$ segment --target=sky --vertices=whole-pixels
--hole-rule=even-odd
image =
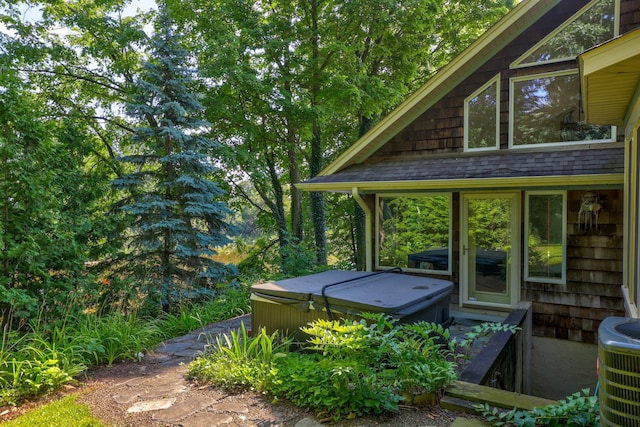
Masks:
[[[155,0],[132,0],[127,6],[124,11],[126,16],[133,15],[138,11],[146,11],[156,8]],[[35,21],[41,18],[40,10],[36,7],[25,5],[21,5],[20,10],[26,21]],[[4,24],[0,22],[0,32],[10,33]],[[2,8],[0,8],[0,13],[3,13]]]
[[[142,11],[147,11],[151,9],[156,9],[156,4],[154,0],[133,0],[125,9],[125,14],[134,14],[138,9]]]

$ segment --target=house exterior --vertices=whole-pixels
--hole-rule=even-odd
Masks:
[[[583,53],[579,58],[583,102],[587,121],[594,123],[611,123],[624,128],[625,152],[624,215],[623,235],[628,237],[624,238],[623,250],[623,284],[622,289],[627,317],[639,318],[640,296],[640,267],[638,263],[640,256],[640,177],[638,169],[638,140],[640,124],[640,29],[637,29]],[[640,16],[640,7],[636,6],[635,14]]]
[[[366,213],[367,270],[380,270],[400,266],[407,272],[451,280],[456,284],[452,301],[456,310],[479,315],[511,311],[525,301],[532,303],[533,336],[596,344],[599,323],[608,316],[638,315],[640,266],[636,266],[640,252],[639,181],[637,140],[640,115],[638,72],[640,37],[640,0],[524,0],[316,177],[298,186],[308,191],[350,192]],[[634,76],[622,80],[621,75],[628,72]]]

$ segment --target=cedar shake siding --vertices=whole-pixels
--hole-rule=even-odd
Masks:
[[[630,0],[622,0],[620,3],[620,34],[624,34],[640,26],[640,8],[637,3]]]
[[[559,4],[543,17],[490,59],[470,76],[454,88],[450,92],[372,155],[366,162],[372,162],[390,158],[419,156],[429,154],[455,153],[463,151],[464,99],[500,72],[500,149],[508,149],[509,109],[509,81],[512,77],[574,69],[579,68],[576,60],[522,68],[509,69],[510,64],[589,2],[583,0],[570,2],[564,1]],[[620,34],[640,26],[640,14],[637,3],[632,0],[620,0]]]
[[[620,291],[622,280],[622,244],[623,194],[621,190],[597,191],[605,206],[599,218],[598,229],[593,228],[585,230],[577,221],[582,191],[568,191],[567,246],[567,280],[565,285],[528,282],[523,282],[521,299],[531,301],[533,306],[533,333],[537,336],[565,339],[597,344],[597,331],[602,319],[611,316],[624,316],[624,308]]]

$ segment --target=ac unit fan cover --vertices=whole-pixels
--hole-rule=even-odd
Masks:
[[[600,388],[599,397],[602,426],[640,427],[640,319],[631,319],[619,317],[610,317],[603,320],[598,331],[599,341],[598,355],[600,367],[599,382]]]

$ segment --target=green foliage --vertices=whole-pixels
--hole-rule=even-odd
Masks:
[[[317,320],[300,329],[310,337],[302,352],[286,353],[291,341],[283,340],[276,332],[269,337],[263,329],[256,337],[249,337],[244,329],[227,337],[210,353],[192,363],[189,371],[191,376],[200,380],[229,388],[242,387],[285,398],[300,406],[327,413],[336,418],[382,413],[396,409],[406,393],[415,394],[437,393],[456,378],[456,363],[449,359],[449,349],[438,342],[449,338],[448,331],[440,325],[422,322],[412,325],[395,325],[392,319],[383,315],[364,314],[361,321],[337,321]]]
[[[0,134],[0,193],[4,194],[0,202],[0,209],[3,213],[0,224],[0,316],[5,320],[10,316],[26,320],[38,316],[38,309],[44,309],[48,316],[59,317],[69,292],[87,290],[91,282],[86,274],[84,264],[90,240],[95,235],[91,230],[91,207],[97,193],[84,186],[93,177],[83,169],[82,157],[87,145],[82,139],[82,131],[70,120],[58,121],[39,115],[45,108],[39,99],[28,94],[22,83],[0,81],[0,89],[5,85],[0,102],[0,120],[3,124]]]
[[[40,334],[29,334],[19,337],[5,337],[0,354],[0,405],[16,404],[25,398],[33,397],[53,392],[62,385],[72,381],[74,377],[85,370],[83,359],[77,352],[79,348],[74,345],[64,345],[59,335],[56,340],[48,339]]]
[[[290,340],[280,338],[277,333],[268,335],[263,327],[254,337],[249,335],[243,323],[239,331],[231,331],[231,334],[218,337],[213,352],[206,357],[199,358],[190,365],[189,375],[200,380],[228,388],[243,386],[255,390],[268,391],[273,380],[274,368],[274,362],[279,358],[285,357],[291,344]]]
[[[589,389],[584,389],[580,392],[576,392],[555,404],[539,408],[535,408],[531,411],[514,409],[507,411],[490,407],[487,403],[473,406],[491,425],[498,427],[503,426],[529,427],[542,426],[549,426],[596,427],[600,425],[599,405],[597,396],[589,396]]]
[[[514,334],[521,329],[516,326],[503,323],[488,322],[484,322],[470,328],[463,336],[462,338],[452,338],[451,343],[452,348],[458,348],[466,351],[471,347],[478,338],[500,332],[508,332]]]
[[[119,360],[129,359],[134,360],[138,358],[140,353],[151,346],[160,342],[167,337],[163,331],[162,324],[159,320],[149,318],[139,319],[134,315],[126,316],[116,313],[109,316],[101,317],[91,316],[84,316],[76,320],[76,330],[66,332],[75,337],[87,359],[93,364],[100,364],[105,363],[110,365]]]
[[[248,313],[251,310],[249,296],[250,292],[250,287],[243,284],[239,284],[236,286],[230,286],[218,292],[215,297],[197,304],[190,302],[178,305],[177,309],[167,314],[162,317],[162,329],[168,336],[172,337],[179,336],[214,322],[234,317]]]
[[[2,423],[3,427],[67,427],[71,426],[78,427],[106,427],[103,423],[92,415],[88,406],[78,403],[79,394],[73,394],[39,407],[16,419]]]
[[[125,315],[117,312],[101,316],[91,313],[83,313],[73,308],[69,309],[64,318],[52,323],[33,322],[24,326],[20,332],[5,328],[0,351],[0,406],[8,404],[17,405],[24,399],[50,393],[66,383],[71,382],[90,365],[111,364],[118,360],[127,359],[137,360],[148,349],[153,347],[165,339],[180,335],[211,323],[249,312],[248,287],[239,286],[228,289],[202,305],[183,305],[181,311],[158,318],[139,317],[134,314]]]
[[[67,314],[66,318],[55,324],[32,324],[29,332],[5,334],[0,353],[0,404],[17,404],[23,399],[50,393],[66,383],[70,382],[90,365],[111,364],[117,360],[128,359],[135,359],[148,348],[165,338],[160,321],[153,319],[139,319],[135,316],[126,316],[119,314],[101,317],[79,313],[80,314]]]
[[[326,230],[336,258],[356,265],[356,240],[351,217],[328,213],[326,224],[322,222],[322,198],[333,204],[334,195],[301,195],[294,185],[315,175],[388,112],[515,5],[513,0],[491,2],[472,0],[445,3],[431,0],[405,0],[400,8],[397,1],[363,0],[356,2],[325,1],[304,5],[294,2],[218,0],[193,0],[186,8],[183,0],[172,0],[167,3],[179,24],[191,51],[196,55],[203,77],[214,84],[202,85],[208,120],[221,132],[220,139],[224,144],[226,171],[232,193],[239,206],[260,210],[259,224],[266,233],[277,235],[278,244],[288,245],[287,235],[299,242],[313,238],[312,249],[317,250],[318,259],[324,259],[323,237]],[[352,200],[345,198],[338,203],[350,204],[343,211],[353,212]],[[299,224],[304,218],[314,221],[314,227]]]
[[[290,243],[283,245],[277,245],[272,241],[260,238],[256,240],[254,244],[249,245],[240,240],[236,241],[237,248],[247,256],[238,265],[239,272],[243,280],[250,281],[261,279],[277,280],[285,278],[304,276],[319,271],[328,267],[316,265],[313,252],[303,244]]]
[[[412,197],[407,196],[399,197],[386,197],[380,199],[380,247],[379,259],[382,265],[391,266],[408,267],[409,255],[419,253],[430,248],[447,248],[449,244],[450,216],[450,197],[441,195]],[[447,265],[442,266],[432,265],[428,269],[446,269]]]
[[[440,325],[434,323],[420,322],[409,325],[394,325],[393,319],[377,314],[365,314],[360,322],[343,322],[318,320],[301,330],[310,336],[308,348],[320,352],[326,357],[338,360],[355,359],[363,366],[369,367],[375,374],[384,376],[391,375],[388,379],[399,392],[409,392],[415,394],[421,394],[439,391],[445,385],[456,379],[455,363],[449,360],[442,344],[438,343],[438,338],[449,339],[449,332]]]
[[[402,398],[392,380],[388,374],[361,363],[356,359],[338,360],[317,355],[291,354],[278,365],[278,379],[272,391],[274,395],[286,398],[296,405],[329,414],[335,419],[372,414],[380,414],[397,409],[398,405]]]

